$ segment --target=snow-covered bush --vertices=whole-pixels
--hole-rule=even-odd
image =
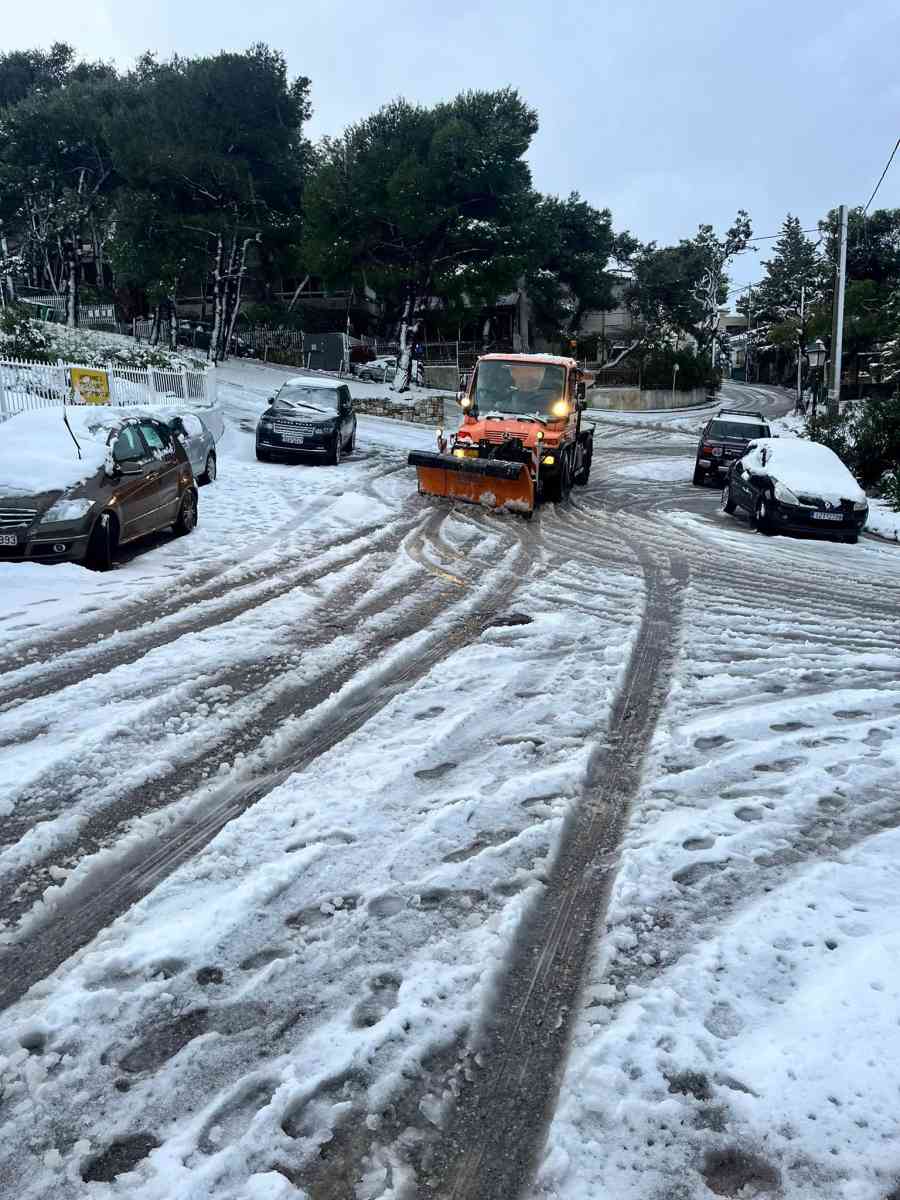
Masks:
[[[137,344],[129,336],[83,329],[71,329],[62,325],[33,319],[21,308],[8,307],[0,316],[0,357],[16,358],[53,363],[60,359],[89,366],[103,366],[110,363],[141,368],[145,367],[201,369],[208,364],[192,355],[173,352],[163,348]]]

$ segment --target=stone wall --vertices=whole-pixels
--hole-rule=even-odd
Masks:
[[[427,425],[438,426],[444,424],[444,408],[445,400],[453,398],[441,396],[390,398],[385,397],[371,398],[354,398],[354,406],[357,413]]]
[[[636,388],[592,388],[587,393],[588,407],[599,410],[605,409],[619,411],[657,411],[696,407],[715,401],[716,397],[710,397],[704,388],[673,392],[669,389],[653,390],[643,390]]]

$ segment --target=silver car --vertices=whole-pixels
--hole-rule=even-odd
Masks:
[[[195,413],[186,412],[169,417],[166,422],[183,447],[190,461],[195,479],[200,484],[210,484],[215,481],[217,472],[217,459],[215,438],[201,418]]]

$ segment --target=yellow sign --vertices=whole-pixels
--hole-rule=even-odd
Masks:
[[[110,401],[110,394],[108,374],[105,370],[79,368],[71,367],[70,371],[71,383],[75,403],[98,405],[108,405]]]

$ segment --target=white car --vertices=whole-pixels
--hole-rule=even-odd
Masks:
[[[722,509],[731,515],[738,507],[746,510],[754,527],[767,534],[786,532],[827,533],[855,544],[868,516],[868,503],[865,493],[845,465],[834,452],[821,444],[797,438],[761,438],[750,444],[746,453],[733,463],[722,493]]]
[[[359,380],[368,380],[374,382],[388,382],[392,380],[396,370],[398,360],[396,356],[383,356],[361,365],[358,374]]]

